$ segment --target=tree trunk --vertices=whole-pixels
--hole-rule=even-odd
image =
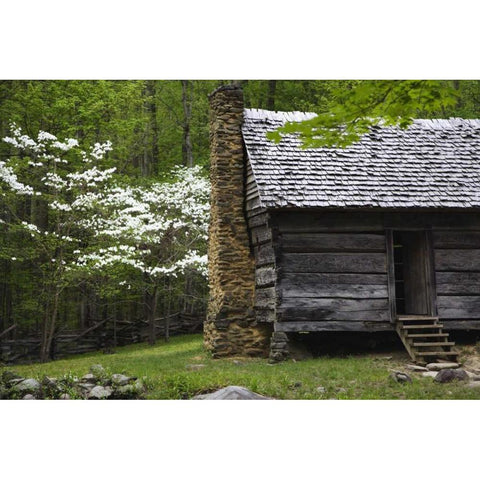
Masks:
[[[158,286],[155,285],[151,294],[147,292],[147,301],[148,323],[148,342],[150,345],[154,345],[156,341],[155,326],[155,322],[156,314],[158,299]]]
[[[50,356],[50,352],[53,338],[55,333],[56,321],[58,312],[58,308],[60,293],[60,289],[57,285],[53,298],[53,304],[51,308],[51,314],[49,308],[46,309],[46,312],[43,330],[42,341],[40,352],[40,362],[45,362],[49,360]]]
[[[183,138],[182,147],[183,163],[188,167],[193,167],[193,153],[190,128],[191,129],[192,104],[193,90],[193,83],[188,80],[181,80],[182,88],[182,102],[184,115],[183,128]]]
[[[267,103],[267,110],[275,110],[275,97],[277,82],[276,80],[269,80],[268,82]]]

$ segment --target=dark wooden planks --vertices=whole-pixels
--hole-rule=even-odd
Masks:
[[[282,303],[277,311],[282,321],[305,320],[309,321],[324,320],[356,320],[389,321],[388,303],[388,299],[354,299],[332,298],[282,298]]]
[[[286,233],[281,235],[281,243],[283,252],[300,252],[304,253],[327,252],[385,252],[385,236],[381,234],[322,233],[311,234],[299,233]]]
[[[438,314],[441,319],[480,319],[480,296],[439,296],[437,300]]]
[[[348,332],[352,331],[359,332],[389,331],[393,331],[392,323],[388,322],[375,322],[353,321],[319,321],[309,322],[300,321],[296,322],[277,322],[274,327],[275,331],[292,332],[322,332],[333,331]]]
[[[437,272],[436,277],[436,286],[438,295],[480,295],[480,273],[466,272]]]
[[[385,274],[351,273],[286,273],[282,272],[280,276],[282,280],[287,280],[294,284],[298,284],[311,283],[319,286],[333,284],[367,285],[387,285],[387,279]]]
[[[387,285],[373,285],[337,284],[333,283],[329,284],[318,284],[307,279],[303,282],[293,282],[288,278],[284,278],[280,283],[280,287],[282,291],[282,298],[388,298],[388,290]]]
[[[434,248],[441,249],[471,249],[480,248],[480,232],[451,231],[433,231],[433,238]]]
[[[480,272],[480,249],[471,249],[467,250],[459,249],[435,249],[435,267],[437,272],[448,271],[475,271]]]
[[[342,273],[386,273],[386,256],[382,253],[283,253],[281,260],[281,265],[285,272],[298,272],[325,273],[329,272]]]
[[[276,225],[281,233],[296,233],[303,232],[307,233],[320,232],[335,232],[350,231],[354,232],[369,231],[383,231],[383,221],[381,213],[375,213],[363,212],[360,214],[357,212],[327,212],[323,211],[315,212],[287,212],[283,211],[272,215]]]

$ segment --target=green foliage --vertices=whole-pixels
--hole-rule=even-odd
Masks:
[[[338,87],[331,92],[332,96],[326,111],[320,111],[316,117],[303,122],[289,122],[284,126],[268,134],[269,138],[277,143],[281,141],[282,135],[296,133],[300,136],[304,148],[327,147],[340,147],[344,148],[356,141],[372,127],[380,124],[386,126],[399,126],[406,129],[412,122],[413,118],[435,116],[441,115],[449,108],[457,104],[458,93],[450,82],[433,80],[377,81],[358,81],[351,89],[342,87]]]
[[[124,371],[139,378],[147,377],[144,383],[148,388],[147,397],[151,399],[187,399],[197,394],[211,392],[229,385],[239,385],[263,395],[279,399],[475,399],[480,399],[480,389],[470,388],[461,382],[444,385],[435,383],[432,379],[423,377],[419,374],[413,375],[413,383],[401,384],[391,381],[390,370],[401,370],[409,360],[406,352],[401,350],[392,352],[394,358],[390,360],[381,355],[368,353],[349,356],[332,356],[294,362],[290,361],[270,366],[266,359],[212,359],[203,349],[202,335],[188,335],[173,338],[168,344],[162,342],[153,347],[139,344],[118,348],[114,355],[90,354],[79,355],[63,360],[42,364],[27,365],[14,367],[21,376],[40,378],[44,375],[59,377],[66,372],[79,377],[94,363],[100,363],[113,372]],[[196,369],[189,368],[191,364],[205,365]]]

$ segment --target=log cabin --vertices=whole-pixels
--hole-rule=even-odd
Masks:
[[[420,363],[441,359],[456,360],[457,355],[448,331],[480,329],[480,120],[453,119],[441,120],[415,120],[409,128],[377,127],[347,148],[302,149],[297,135],[286,135],[278,145],[268,140],[265,134],[287,122],[307,120],[315,114],[244,109],[241,88],[232,85],[222,87],[211,95],[211,219],[209,241],[209,273],[210,295],[205,328],[205,344],[215,357],[238,355],[269,356],[273,362],[288,358],[289,335],[298,332],[397,332],[412,359]]]

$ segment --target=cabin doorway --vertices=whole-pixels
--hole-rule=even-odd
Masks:
[[[397,315],[432,315],[431,306],[431,301],[432,295],[431,288],[430,275],[431,269],[429,264],[430,258],[426,231],[393,231],[393,246],[395,289],[395,306]]]

